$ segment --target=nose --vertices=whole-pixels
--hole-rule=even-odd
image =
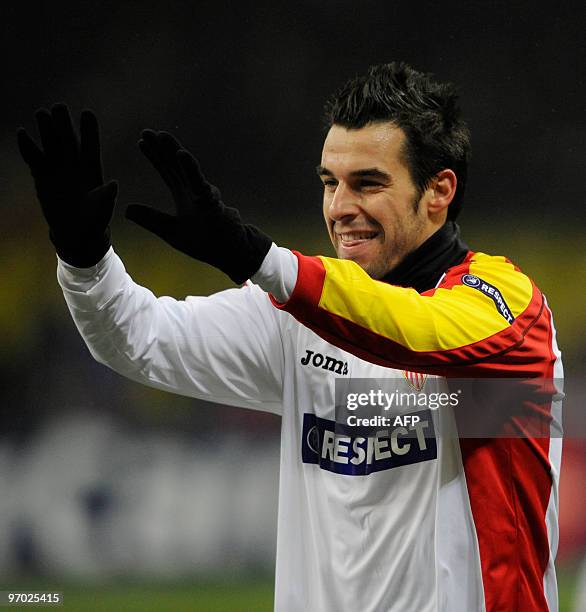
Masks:
[[[354,217],[359,214],[360,210],[359,203],[359,197],[345,182],[339,182],[331,199],[328,209],[328,213],[330,218],[335,221],[339,221],[345,218]]]

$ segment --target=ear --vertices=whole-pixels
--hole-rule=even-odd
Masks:
[[[445,211],[447,215],[447,208],[455,196],[457,184],[457,178],[455,173],[450,169],[444,169],[437,173],[430,185],[429,190],[428,210],[430,214],[435,215],[439,214]]]

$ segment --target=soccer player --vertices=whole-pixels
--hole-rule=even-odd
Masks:
[[[398,391],[445,392],[452,377],[562,377],[561,362],[550,310],[536,285],[506,258],[473,252],[461,241],[455,220],[463,200],[470,140],[452,87],[400,63],[372,67],[366,75],[349,81],[327,104],[328,128],[318,172],[324,186],[323,209],[326,226],[339,258],[309,257],[278,247],[260,230],[243,222],[235,209],[223,205],[219,191],[206,181],[195,158],[169,133],[146,130],[138,144],[170,189],[178,210],[175,217],[137,204],[128,208],[127,216],[188,255],[218,267],[243,287],[181,301],[155,295],[133,282],[110,244],[109,222],[116,199],[117,183],[103,184],[97,122],[91,112],[82,113],[79,142],[66,108],[62,104],[36,113],[42,149],[21,129],[19,147],[30,168],[58,256],[58,278],[74,320],[93,357],[129,378],[165,390],[242,407],[269,411],[282,416],[280,483],[275,608],[279,610],[366,610],[476,612],[556,610],[557,489],[561,447],[557,400],[534,406],[536,415],[544,418],[548,430],[542,435],[458,439],[456,411],[450,407],[399,411],[403,420],[359,432],[337,421],[335,380],[392,379]],[[513,415],[504,425],[508,433],[523,426]]]

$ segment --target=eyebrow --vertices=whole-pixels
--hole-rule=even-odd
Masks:
[[[391,183],[392,179],[390,175],[376,167],[357,170],[350,173],[350,176],[355,177],[365,177],[378,178],[386,182]],[[334,176],[333,172],[324,166],[318,165],[316,168],[316,172],[318,176]]]

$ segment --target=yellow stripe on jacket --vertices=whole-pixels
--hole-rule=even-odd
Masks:
[[[473,287],[465,285],[460,279],[453,287],[436,289],[431,295],[419,294],[416,290],[398,287],[374,280],[355,262],[321,257],[326,272],[319,307],[332,314],[339,316],[379,335],[394,341],[413,351],[432,351],[451,350],[480,341],[507,328],[510,324],[499,310],[494,298]],[[470,261],[467,274],[475,276],[496,288],[515,318],[527,308],[532,299],[533,287],[530,279],[502,257],[476,253]]]

